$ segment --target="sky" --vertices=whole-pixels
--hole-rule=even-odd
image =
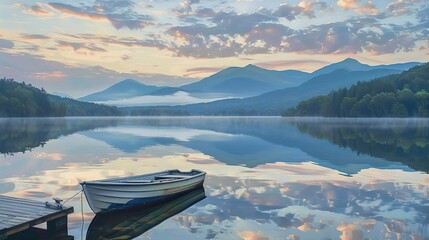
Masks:
[[[368,64],[373,65],[413,61],[426,62],[429,56],[429,3],[424,0],[303,0],[280,1],[244,0],[184,0],[180,1],[166,0],[138,1],[125,0],[109,1],[105,0],[87,1],[59,1],[1,0],[0,5],[0,71],[4,76],[27,82],[50,91],[66,93],[74,97],[79,97],[105,88],[126,78],[132,78],[144,83],[161,86],[177,86],[196,81],[227,67],[254,64],[261,67],[278,70],[295,69],[310,72],[325,65],[351,57]]]

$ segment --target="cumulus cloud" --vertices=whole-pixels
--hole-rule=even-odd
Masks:
[[[358,3],[361,1],[357,0],[338,0],[337,3],[338,6],[344,10],[346,10],[356,8],[358,7]]]
[[[301,14],[304,14],[311,17],[314,16],[313,10],[307,5],[307,9],[300,6],[294,6],[284,3],[279,6],[279,7],[275,12],[274,10],[274,15],[280,17],[285,18],[290,21],[295,19],[295,18]],[[304,5],[305,7],[305,3],[300,5]]]
[[[325,2],[316,2],[302,1],[296,6],[282,4],[276,10],[260,9],[255,13],[240,14],[233,12],[217,12],[206,10],[206,20],[201,23],[171,27],[165,32],[176,40],[165,44],[166,48],[180,56],[203,58],[228,57],[244,55],[288,52],[329,54],[334,53],[356,53],[367,51],[376,54],[394,53],[400,51],[411,51],[415,46],[415,42],[427,35],[427,20],[423,17],[419,24],[408,24],[407,26],[391,24],[382,24],[379,20],[390,16],[385,13],[379,14],[375,4],[371,1],[366,2],[346,0],[336,2],[343,9],[354,8],[355,12],[366,16],[353,18],[343,21],[309,26],[299,29],[293,29],[283,23],[280,23],[280,18],[293,21],[296,17],[304,15],[310,18],[315,16],[314,10],[316,6],[321,10],[329,9]],[[417,15],[425,16],[426,11]]]
[[[233,34],[242,34],[246,33],[258,24],[269,21],[277,21],[274,17],[260,13],[242,14],[230,13],[222,12],[213,17],[211,21],[216,24],[216,27],[210,28],[215,32],[219,33],[220,32],[232,35]]]
[[[75,17],[87,19],[98,21],[110,21],[111,23],[116,29],[127,28],[132,30],[137,29],[141,29],[154,24],[152,17],[148,15],[140,14],[133,10],[135,5],[132,1],[123,0],[119,1],[109,1],[106,0],[102,1],[98,1],[91,6],[81,5],[80,7],[76,7],[68,4],[56,2],[51,2],[47,5],[56,11]]]
[[[306,15],[310,17],[315,17],[314,13],[314,9],[319,7],[319,11],[323,11],[322,12],[328,9],[329,7],[327,3],[325,2],[320,1],[316,2],[306,1],[302,1],[297,5],[302,8],[302,12]]]
[[[20,8],[24,9],[24,13],[42,17],[49,17],[53,15],[53,13],[41,7],[45,5],[42,3],[37,3],[34,5],[28,5],[20,3],[16,3],[18,4],[14,4],[14,6]]]
[[[72,47],[75,51],[84,50],[95,52],[104,51],[93,43],[126,47],[148,47],[168,50],[181,57],[209,58],[228,57],[285,52],[329,54],[334,53],[359,53],[367,50],[373,54],[393,53],[400,51],[411,51],[415,46],[415,41],[423,39],[427,34],[427,21],[422,17],[419,24],[405,26],[392,24],[381,24],[378,19],[388,17],[387,13],[379,14],[372,0],[367,2],[344,0],[336,3],[344,9],[354,8],[355,12],[366,16],[352,18],[344,21],[315,25],[311,25],[298,29],[294,29],[283,23],[281,19],[292,21],[300,16],[315,17],[317,10],[322,11],[330,9],[326,2],[302,1],[297,5],[282,4],[273,10],[262,8],[254,12],[240,14],[233,11],[227,12],[220,10],[216,11],[211,8],[191,8],[199,1],[183,1],[181,7],[189,9],[187,17],[191,16],[204,21],[169,27],[164,33],[150,34],[141,39],[130,37],[107,36],[91,34],[84,34],[66,35],[69,37],[89,42],[84,44],[74,44],[59,42],[60,46]],[[127,1],[119,3],[95,3],[96,8],[77,7],[65,7],[71,13],[79,13],[88,18],[99,18],[107,17],[106,12],[114,12],[118,9],[131,8],[135,5]],[[386,8],[393,12],[392,6]],[[424,11],[421,15],[425,16]],[[123,60],[127,60],[126,56]]]
[[[371,15],[375,15],[379,12],[378,11],[375,5],[372,1],[369,1],[365,3],[358,8],[355,9],[355,12],[360,14]]]
[[[251,231],[244,231],[242,232],[238,232],[237,234],[241,239],[246,240],[269,240],[269,238],[264,236],[263,236],[262,232],[258,231],[255,232]]]
[[[260,8],[257,12],[245,14],[239,14],[233,11],[215,11],[211,8],[202,8],[192,9],[191,5],[200,1],[186,1],[181,3],[181,8],[177,9],[173,9],[173,13],[179,16],[183,20],[188,21],[189,17],[200,18],[210,18],[209,21],[224,20],[229,20],[234,21],[236,18],[244,21],[249,20],[261,22],[270,21],[278,21],[281,17],[291,21],[301,16],[305,16],[311,18],[315,17],[314,8],[322,11],[328,9],[328,4],[323,1],[314,2],[306,1],[302,1],[297,5],[292,5],[285,3],[280,4],[277,8],[273,9]]]
[[[421,0],[396,0],[396,1],[389,3],[386,8],[386,12],[391,15],[402,15],[411,13],[411,9],[416,6],[416,4],[421,2]]]
[[[255,54],[267,54],[283,52],[328,54],[335,53],[357,53],[368,51],[374,54],[394,53],[400,51],[412,51],[416,46],[416,41],[426,40],[429,33],[427,8],[421,8],[421,0],[395,0],[382,9],[378,9],[372,0],[339,0],[334,2],[342,9],[349,11],[354,17],[336,22],[318,22],[316,18],[322,13],[330,10],[332,6],[324,1],[302,0],[296,4],[284,3],[270,9],[260,8],[251,12],[241,11],[230,6],[225,7],[208,4],[199,4],[199,0],[182,0],[179,6],[175,3],[172,15],[168,18],[167,23],[163,22],[159,29],[148,28],[149,32],[140,37],[111,36],[95,34],[61,34],[71,39],[51,40],[60,48],[70,48],[82,54],[91,54],[103,52],[110,46],[118,46],[126,48],[136,48],[147,47],[168,50],[175,56],[201,58],[236,57],[245,57]],[[85,3],[72,5],[60,2],[40,3],[34,4],[45,10],[94,21],[108,21],[117,29],[127,28],[132,30],[141,29],[158,22],[151,16],[138,11],[150,7],[142,3],[136,4],[130,0],[111,1],[98,0],[91,4]],[[413,12],[417,21],[409,21],[405,24],[392,21],[380,21],[384,19]],[[22,35],[22,39],[33,40],[49,39],[46,35]],[[308,18],[311,24],[295,26],[294,21],[301,18]],[[122,56],[122,60],[127,60],[128,56]],[[170,17],[176,20],[170,22]]]
[[[279,23],[279,19],[283,18],[291,21],[302,15],[312,18],[316,16],[314,10],[316,6],[321,10],[326,10],[329,6],[324,2],[301,1],[298,5],[281,4],[276,10],[260,9],[255,13],[240,14],[233,12],[228,12],[208,10],[203,10],[204,14],[197,14],[198,10],[194,11],[194,17],[206,17],[211,24],[200,23],[183,26],[172,27],[165,32],[177,41],[166,44],[166,48],[172,51],[178,56],[182,56],[202,58],[227,57],[265,53],[290,52],[317,53],[356,53],[368,50],[374,53],[386,53],[401,50],[408,50],[413,47],[413,40],[409,40],[402,43],[393,38],[398,37],[402,40],[405,35],[412,37],[413,33],[407,34],[391,31],[391,27],[378,24],[376,18],[355,18],[341,22],[309,26],[303,29],[296,30]],[[364,3],[354,0],[341,0],[336,3],[344,9],[355,8],[355,12],[369,16],[378,14],[374,4],[370,1]],[[403,28],[398,31],[408,31]]]
[[[193,12],[192,8],[192,4],[195,4],[201,2],[198,0],[185,0],[187,1],[180,2],[180,8],[176,9],[173,9],[173,12],[179,15],[188,15],[192,13]]]

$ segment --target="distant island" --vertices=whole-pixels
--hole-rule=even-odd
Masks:
[[[344,88],[334,91],[327,95],[314,97],[310,99],[303,101],[297,106],[286,111],[281,115],[286,116],[312,116],[335,117],[429,117],[429,62],[420,66],[414,67],[405,72],[375,79],[368,82],[360,82],[347,89]]]
[[[64,98],[49,94],[43,89],[37,88],[29,84],[17,82],[10,78],[0,79],[0,117],[52,117],[75,116],[104,116],[121,115],[121,111],[116,107],[78,101],[68,98]]]

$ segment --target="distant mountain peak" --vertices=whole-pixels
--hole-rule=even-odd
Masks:
[[[361,64],[359,61],[353,58],[347,58],[342,61],[340,62],[347,63],[357,63]]]
[[[143,84],[142,83],[136,80],[132,79],[127,79],[123,80],[117,83],[131,83],[135,84],[135,83],[139,84]]]
[[[244,67],[246,69],[261,69],[261,68],[257,66],[252,64],[249,64]]]
[[[144,84],[136,80],[132,79],[125,79],[113,85],[102,91],[90,94],[78,99],[85,101],[104,101],[135,97],[144,95],[154,91],[160,89],[160,87],[149,85]]]
[[[313,72],[313,74],[317,75],[326,74],[334,71],[338,69],[344,69],[350,71],[366,71],[372,69],[371,66],[362,63],[355,59],[351,58],[347,58],[343,60],[342,61],[331,64],[321,68]]]

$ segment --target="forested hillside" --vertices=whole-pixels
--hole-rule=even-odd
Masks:
[[[367,82],[361,82],[348,89],[344,88],[333,92],[328,95],[315,97],[301,102],[297,107],[289,109],[283,113],[283,116],[314,116],[337,117],[429,117],[429,62],[420,66],[416,66],[405,72],[380,78]]]
[[[4,79],[0,79],[0,117],[49,117],[72,116],[101,116],[120,115],[119,108],[114,107],[77,101],[72,99],[64,98],[48,94],[44,89],[39,89],[30,85],[30,84],[16,82],[12,79],[2,78]]]

